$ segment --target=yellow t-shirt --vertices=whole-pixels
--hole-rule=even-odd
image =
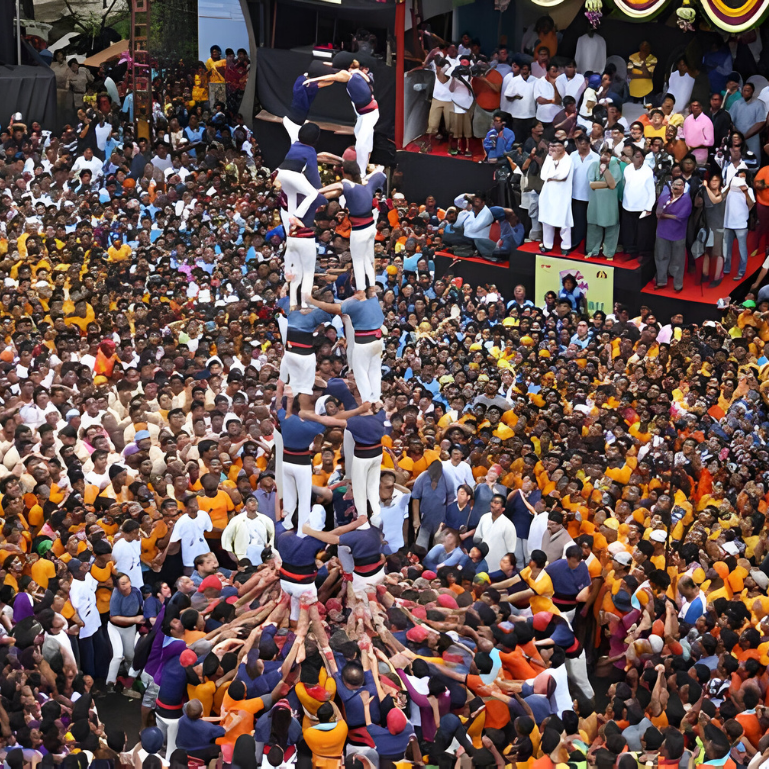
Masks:
[[[632,73],[635,75],[642,75],[641,65],[645,61],[647,71],[651,77],[635,77],[629,81],[629,88],[630,96],[636,98],[641,98],[651,93],[653,86],[652,77],[657,61],[656,57],[650,54],[643,61],[637,51],[629,57],[628,64],[628,74]]]

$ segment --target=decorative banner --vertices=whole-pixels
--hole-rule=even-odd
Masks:
[[[769,0],[700,0],[703,8],[713,25],[719,29],[732,33],[739,33],[758,25],[769,8]],[[635,19],[649,19],[659,12],[671,0],[613,0],[613,3],[622,14]],[[565,0],[531,0],[538,6],[551,8],[561,5]],[[588,0],[585,11],[589,14],[593,13],[594,1]],[[687,19],[685,15],[683,20],[692,23],[693,18]],[[597,26],[588,14],[592,25]],[[685,13],[695,10],[686,8]],[[454,0],[455,3],[469,0]]]
[[[758,24],[769,7],[769,0],[732,0],[702,0],[703,8],[715,26],[721,29],[734,33],[742,32]]]
[[[599,309],[607,314],[613,311],[613,302],[614,268],[595,263],[576,261],[539,255],[536,259],[535,274],[535,295],[540,302],[548,291],[554,291],[557,295],[563,287],[562,281],[565,276],[572,275],[586,298],[588,311],[591,315]]]
[[[616,6],[622,13],[633,18],[647,18],[657,13],[668,0],[614,0]]]

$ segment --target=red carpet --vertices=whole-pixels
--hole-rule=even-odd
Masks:
[[[485,156],[482,144],[482,140],[474,138],[470,140],[471,151],[473,152],[473,157],[468,157],[462,154],[450,155],[448,151],[449,146],[447,141],[439,142],[433,140],[432,145],[432,150],[429,152],[422,152],[420,145],[429,146],[428,141],[426,137],[421,137],[403,148],[407,151],[444,157],[451,157],[467,161],[478,162],[482,161]]]
[[[640,267],[640,262],[635,258],[631,258],[626,253],[619,252],[615,255],[614,260],[608,260],[602,257],[591,257],[589,260],[584,253],[584,245],[580,244],[578,248],[565,257],[562,256],[561,250],[559,245],[554,246],[545,256],[561,257],[577,261],[601,264],[619,269],[636,270]],[[540,254],[540,244],[537,242],[530,242],[520,245],[519,250],[531,253]]]
[[[642,290],[642,294],[652,294],[672,298],[684,299],[689,302],[701,303],[715,305],[720,298],[729,296],[740,286],[751,281],[760,268],[765,258],[763,252],[748,257],[748,264],[745,276],[741,281],[732,280],[737,275],[739,264],[739,258],[736,241],[733,250],[731,274],[725,274],[721,284],[715,288],[708,288],[709,279],[702,287],[699,283],[699,271],[701,267],[701,259],[697,260],[697,273],[685,272],[682,292],[675,293],[672,279],[668,280],[667,288],[661,289],[655,289],[656,275]],[[714,267],[712,258],[710,270],[712,276]]]

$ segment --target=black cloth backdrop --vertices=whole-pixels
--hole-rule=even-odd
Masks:
[[[0,0],[0,63],[5,64],[17,64],[17,54],[15,42],[16,35],[15,18],[15,2],[12,0]]]
[[[0,125],[7,126],[11,116],[16,111],[21,112],[26,125],[38,120],[45,129],[54,129],[57,123],[56,79],[52,70],[45,66],[33,66],[29,65],[15,66],[0,65]]]
[[[292,97],[293,84],[298,77],[308,70],[313,58],[311,54],[277,49],[259,48],[257,56],[257,94],[259,102],[266,111],[283,118],[288,112]],[[374,94],[379,106],[380,118],[375,130],[375,144],[371,160],[375,163],[391,165],[394,159],[395,68],[387,66],[378,60],[371,58],[364,62],[364,57],[359,57],[362,63],[370,64],[374,79]],[[319,90],[307,119],[350,126],[355,124],[355,113],[344,85],[340,83]],[[350,54],[340,53],[334,58],[333,65],[341,67],[347,66],[354,57]],[[349,136],[351,145],[354,140]]]

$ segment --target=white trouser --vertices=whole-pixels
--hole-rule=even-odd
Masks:
[[[295,123],[286,115],[283,119],[283,125],[289,136],[290,141],[292,144],[298,141],[298,137],[299,131],[302,126]]]
[[[384,583],[386,573],[384,568],[381,568],[373,574],[368,576],[363,576],[353,572],[352,584],[353,590],[356,594],[361,593],[365,594],[367,586],[377,586]]]
[[[281,378],[285,382],[289,383],[294,394],[298,393],[312,395],[316,371],[316,358],[315,354],[302,355],[286,350],[281,365]],[[283,373],[287,373],[287,378],[283,378]]]
[[[356,151],[356,157],[362,178],[365,178],[370,155],[374,144],[374,129],[379,117],[379,110],[377,109],[362,115],[358,115],[354,130],[356,141],[355,147]]]
[[[300,612],[300,599],[302,595],[309,592],[317,597],[317,588],[314,583],[302,585],[282,579],[280,579],[280,585],[283,591],[291,597],[290,619],[295,621],[298,620]]]
[[[357,342],[354,346],[351,358],[351,362],[355,379],[362,401],[368,401],[374,403],[381,400],[382,357],[383,351],[382,339],[366,343]]]
[[[375,286],[376,276],[374,266],[374,244],[376,232],[376,222],[363,229],[350,231],[350,249],[356,286],[357,290],[364,290],[367,286]]]
[[[343,448],[345,463],[345,479],[351,479],[352,475],[352,467],[354,459],[354,448],[355,442],[351,433],[345,428],[343,435]]]
[[[561,611],[561,616],[566,619],[569,623],[571,628],[573,625],[574,618],[576,611],[576,606],[574,609],[566,611]]]
[[[371,505],[372,515],[379,515],[380,511],[379,492],[381,469],[382,455],[370,458],[361,458],[353,455],[351,476],[355,506],[359,516],[367,514],[367,503]]]
[[[136,641],[138,636],[136,625],[132,625],[127,627],[119,627],[108,621],[107,626],[108,636],[112,646],[112,658],[109,665],[108,675],[106,679],[106,683],[115,683],[121,663],[125,659],[130,666],[133,660]],[[129,672],[129,676],[135,676],[136,672],[131,668]]]
[[[273,436],[275,451],[275,478],[277,495],[279,500],[283,500],[283,490],[284,486],[283,479],[283,443],[282,434],[277,430],[273,430]]]
[[[160,716],[155,713],[158,726],[164,734],[166,741],[166,757],[170,758],[172,754],[176,749],[176,741],[179,725],[179,719],[167,719]]]
[[[289,285],[290,304],[292,308],[301,303],[302,307],[308,306],[304,298],[304,294],[311,294],[313,285],[317,251],[314,237],[308,238],[287,237],[287,245],[285,253],[285,273],[294,273]],[[300,297],[296,296],[301,286]]]
[[[560,229],[561,241],[561,249],[571,249],[571,227],[567,227],[557,228],[545,223],[541,223],[542,227],[543,235],[542,243],[546,249],[552,249],[556,230]]]
[[[300,219],[305,215],[319,193],[303,173],[289,170],[278,169],[277,178],[287,199],[287,214]],[[305,196],[303,200],[299,202],[299,195]]]
[[[566,667],[570,683],[580,690],[587,699],[591,699],[594,695],[594,691],[589,681],[587,670],[585,650],[583,650],[578,658],[574,659],[566,658]]]
[[[284,490],[284,517],[289,517],[298,507],[298,521],[296,525],[296,531],[301,535],[302,527],[308,520],[311,509],[312,487],[312,466],[295,464],[284,459],[283,466]]]

